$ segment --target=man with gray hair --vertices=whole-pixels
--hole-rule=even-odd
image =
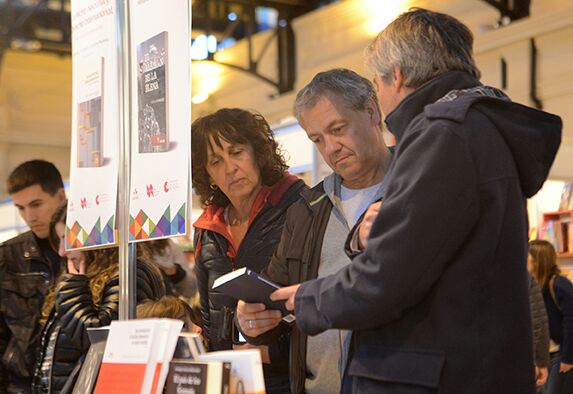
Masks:
[[[372,70],[386,124],[397,140],[395,156],[389,171],[387,191],[382,205],[367,212],[358,232],[364,250],[336,274],[276,291],[270,298],[286,300],[287,309],[295,310],[297,327],[308,336],[335,328],[353,330],[350,354],[342,392],[363,393],[521,393],[535,393],[531,324],[528,299],[526,198],[535,194],[545,181],[560,143],[562,123],[559,117],[512,102],[502,91],[480,84],[478,70],[472,57],[472,34],[466,26],[451,16],[422,9],[414,9],[401,15],[379,34],[367,50],[367,62]]]
[[[317,74],[310,83],[298,93],[295,104],[295,114],[301,125],[324,159],[334,172],[313,188],[303,193],[302,199],[289,208],[280,243],[264,275],[283,286],[333,274],[351,262],[344,252],[344,243],[349,231],[372,202],[382,198],[385,191],[385,175],[391,159],[391,155],[383,140],[381,125],[381,115],[375,90],[371,82],[352,71],[344,69],[335,69]],[[342,377],[347,358],[350,334],[347,330],[328,330],[314,337],[308,337],[292,326],[282,323],[277,327],[281,312],[266,310],[264,305],[239,302],[237,309],[237,320],[242,330],[253,344],[265,344],[292,328],[290,361],[291,393],[335,393],[340,391]]]

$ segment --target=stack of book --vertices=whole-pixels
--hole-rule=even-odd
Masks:
[[[112,321],[95,389],[95,394],[141,394],[162,393],[169,367],[183,323],[179,320],[165,319],[140,319],[142,320]]]

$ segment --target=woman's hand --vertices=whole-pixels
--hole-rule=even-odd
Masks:
[[[569,364],[561,362],[560,365],[560,373],[566,373],[573,369],[573,364]]]
[[[86,273],[86,264],[85,260],[82,255],[81,257],[77,257],[69,258],[67,260],[67,265],[68,273],[76,275],[85,275]]]
[[[248,337],[255,337],[264,333],[276,327],[282,319],[281,312],[277,310],[267,310],[264,304],[256,303],[247,303],[241,300],[238,301],[236,312],[236,318],[240,328]]]

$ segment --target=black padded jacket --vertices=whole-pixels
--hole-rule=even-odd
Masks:
[[[72,389],[84,356],[90,345],[86,328],[106,326],[118,318],[119,296],[119,276],[113,276],[103,287],[101,301],[98,305],[94,304],[88,281],[88,276],[82,275],[64,274],[58,286],[56,303],[42,331],[40,351],[38,357],[33,382],[33,392],[39,394],[52,393],[50,394],[63,393],[62,388]],[[160,271],[155,265],[138,260],[136,269],[137,279],[137,293],[136,298],[138,303],[147,299],[158,299],[165,294],[165,286]]]
[[[232,348],[232,342],[234,312],[237,301],[231,297],[212,289],[213,280],[237,268],[246,267],[260,273],[269,263],[281,236],[287,209],[300,198],[300,194],[306,187],[302,180],[292,180],[292,175],[284,175],[291,178],[287,190],[283,192],[275,188],[256,216],[252,219],[248,230],[235,256],[231,256],[229,242],[226,237],[217,231],[217,225],[224,227],[224,223],[214,223],[221,216],[217,214],[210,215],[217,209],[208,209],[195,224],[195,240],[196,260],[195,267],[205,333],[210,350],[224,350]],[[283,337],[269,345],[271,364],[264,364],[265,381],[268,393],[288,391],[288,375],[289,341],[288,335]],[[272,387],[283,387],[276,392]]]

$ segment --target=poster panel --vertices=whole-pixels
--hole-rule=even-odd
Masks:
[[[191,112],[190,89],[190,24],[187,0],[130,0],[130,18],[132,57],[132,104],[130,222],[130,242],[186,234],[189,167],[190,159],[190,126]]]
[[[70,183],[66,229],[66,249],[79,249],[115,243],[115,222],[118,176],[118,131],[119,127],[118,108],[118,66],[115,1],[107,0],[71,0],[72,42],[72,121]]]

